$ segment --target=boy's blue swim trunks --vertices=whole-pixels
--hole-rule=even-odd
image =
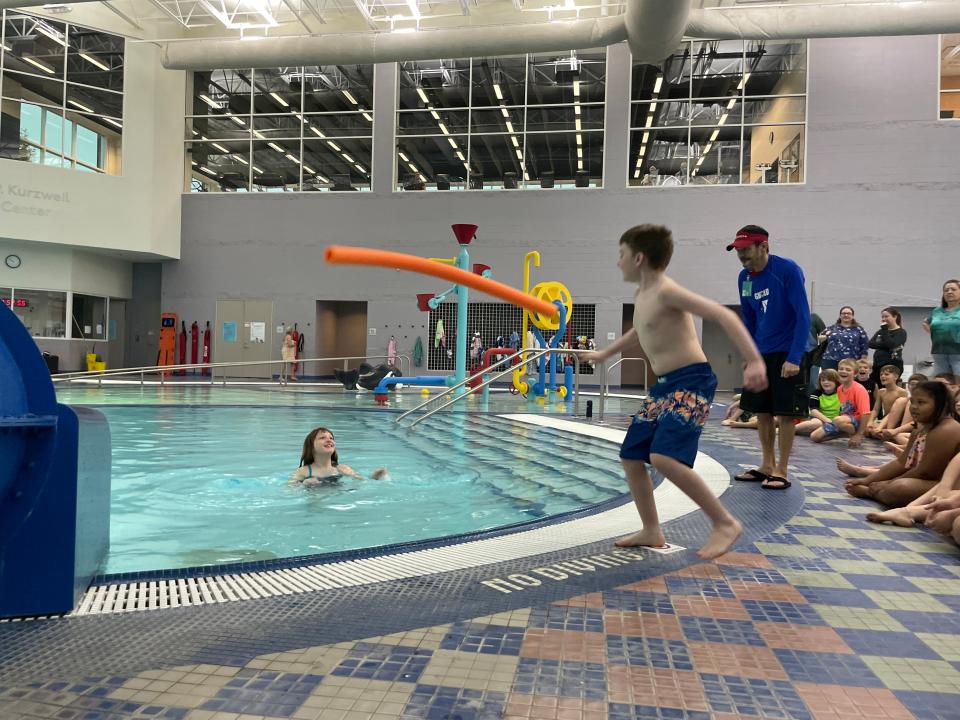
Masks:
[[[662,377],[651,387],[649,395],[643,406],[634,417],[620,451],[620,458],[649,462],[651,453],[668,456],[692,467],[697,453],[700,434],[707,419],[717,386],[717,380],[709,363],[698,363],[675,370]]]

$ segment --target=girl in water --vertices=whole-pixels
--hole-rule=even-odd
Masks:
[[[301,485],[308,487],[337,484],[344,476],[359,479],[366,479],[349,466],[339,463],[334,436],[328,428],[318,427],[311,431],[305,438],[299,467],[290,478],[288,485]],[[387,476],[387,468],[379,468],[372,473],[371,478],[377,480]]]

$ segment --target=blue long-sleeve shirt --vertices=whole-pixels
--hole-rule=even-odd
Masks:
[[[794,261],[770,254],[766,267],[760,273],[752,274],[745,269],[741,271],[738,280],[743,321],[762,354],[786,352],[788,362],[799,365],[806,351],[810,332],[811,317],[805,289],[805,280],[802,270]]]

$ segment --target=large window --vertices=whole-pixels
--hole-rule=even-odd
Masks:
[[[120,174],[123,107],[124,38],[10,10],[4,10],[0,40],[0,159],[10,159],[94,173]]]
[[[939,118],[944,119],[960,119],[960,34],[941,35],[940,55],[941,59],[940,70],[940,89]]]
[[[192,114],[186,118],[186,150],[191,168],[190,191],[263,191],[368,190],[370,186],[373,113],[373,65],[355,65],[206,71],[193,73]]]
[[[2,299],[22,321],[30,334],[35,337],[63,338],[67,336],[66,314],[67,300],[67,293],[54,291],[18,289],[9,290],[3,289]]]
[[[632,71],[630,138],[630,184],[636,186],[681,186],[685,185],[795,183],[804,181],[806,102],[806,41],[749,41],[687,41],[660,67],[636,63]]]
[[[602,182],[606,52],[602,49],[561,53],[400,63],[396,146],[397,188],[409,191],[420,190],[501,189],[599,186]]]

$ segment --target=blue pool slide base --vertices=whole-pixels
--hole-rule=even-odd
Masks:
[[[0,303],[0,618],[58,614],[70,612],[102,567],[109,547],[110,455],[110,431],[104,414],[88,408],[72,408],[56,402],[53,384],[40,352],[21,321],[6,305]]]

